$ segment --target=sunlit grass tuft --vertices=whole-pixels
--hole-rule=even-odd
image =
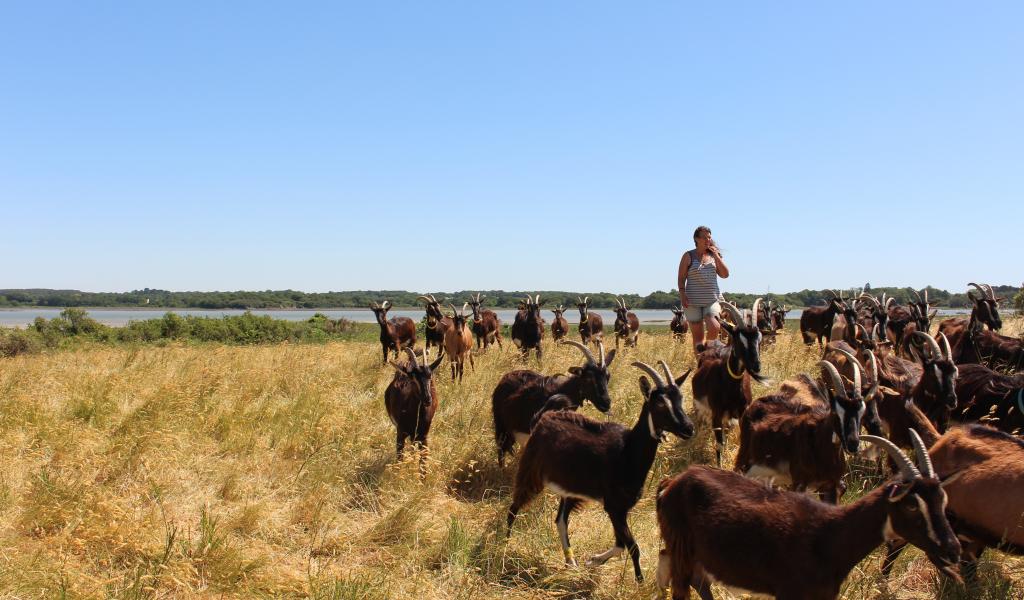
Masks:
[[[421,481],[414,456],[396,463],[393,428],[383,409],[383,392],[394,371],[380,364],[379,344],[356,342],[241,347],[183,345],[112,347],[97,344],[60,352],[18,356],[0,361],[0,596],[34,598],[282,597],[334,599],[513,598],[650,598],[654,584],[636,585],[628,560],[616,559],[597,569],[564,567],[554,524],[554,497],[542,496],[524,512],[507,540],[504,523],[516,463],[498,469],[490,413],[490,393],[503,373],[524,366],[555,374],[581,362],[579,351],[546,343],[543,366],[496,347],[475,355],[476,367],[459,386],[442,366],[436,380],[441,403],[430,435],[429,474]],[[920,552],[908,550],[887,583],[879,577],[880,550],[859,565],[844,589],[845,598],[1019,598],[1024,584],[1022,561],[989,550],[980,568],[978,589],[969,591],[943,583]],[[678,375],[695,363],[690,346],[656,330],[643,332],[638,349],[622,351],[612,367],[612,410],[605,416],[588,405],[582,410],[591,417],[633,424],[640,407],[639,372],[629,362],[667,360]],[[642,497],[629,520],[641,549],[644,571],[651,580],[659,547],[652,491],[661,477],[715,458],[710,433],[700,430],[693,440],[663,443]],[[763,364],[775,383],[813,367],[821,354],[788,331],[764,351]],[[599,507],[590,506],[573,515],[570,530],[576,555],[583,560],[613,544],[611,526]],[[855,462],[846,499],[853,500],[880,480],[873,462]],[[726,464],[730,464],[737,446],[734,431],[728,442]],[[1007,319],[1006,330],[1021,332],[1023,319]],[[715,588],[718,598],[737,598],[731,591]],[[757,385],[755,395],[771,389]]]

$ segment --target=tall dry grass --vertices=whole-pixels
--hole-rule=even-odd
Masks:
[[[490,393],[502,374],[525,365],[509,350],[480,353],[462,385],[452,383],[445,365],[438,377],[440,405],[430,438],[431,462],[427,479],[419,480],[414,460],[395,465],[393,429],[384,412],[382,394],[394,371],[381,365],[378,344],[350,342],[323,345],[118,347],[99,346],[0,361],[0,595],[17,598],[300,597],[341,599],[428,598],[650,598],[653,584],[636,585],[627,561],[619,559],[597,569],[563,567],[555,529],[553,496],[534,503],[521,517],[507,542],[503,527],[514,466],[497,469],[490,414]],[[878,576],[878,551],[853,572],[843,594],[847,598],[961,598],[967,592],[943,584],[919,551],[906,551],[888,585]],[[586,414],[632,424],[641,401],[633,361],[667,359],[677,372],[694,363],[688,343],[673,342],[666,333],[644,332],[638,349],[625,351],[612,367],[613,410],[607,417],[586,406]],[[692,463],[714,461],[710,435],[704,430],[694,440],[663,443],[643,496],[630,517],[650,581],[659,545],[651,492],[659,479]],[[991,552],[982,568],[982,586],[975,597],[1020,597],[1024,591],[1022,561]],[[775,381],[813,368],[819,351],[803,347],[791,331],[764,352],[764,366]],[[592,505],[572,518],[571,536],[580,557],[603,551],[613,543],[612,529],[600,508]],[[551,374],[581,362],[579,351],[547,344],[542,370]],[[867,461],[851,473],[848,501],[879,480]]]

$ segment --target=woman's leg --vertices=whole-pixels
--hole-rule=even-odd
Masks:
[[[695,356],[697,352],[698,345],[703,344],[705,338],[704,323],[700,321],[690,323],[690,330]]]
[[[716,317],[712,315],[705,316],[704,322],[700,325],[706,325],[707,336],[708,342],[719,339],[719,335],[721,327]]]

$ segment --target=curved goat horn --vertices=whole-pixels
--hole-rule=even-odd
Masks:
[[[667,363],[663,360],[659,360],[659,363],[665,373],[669,383],[674,383],[675,378],[672,373]]]
[[[879,301],[869,294],[863,293],[858,297],[858,300],[864,300],[868,301],[872,303],[876,309],[880,308]]]
[[[996,299],[993,288],[990,284],[984,284],[989,296],[989,300],[995,301]]]
[[[878,392],[880,384],[879,380],[877,360],[873,351],[868,350],[867,353],[869,359],[871,383],[871,386],[868,392],[863,398],[867,401],[874,397]]]
[[[926,447],[919,435],[912,427],[909,431],[912,444],[917,455],[918,463],[921,473],[924,477],[936,479],[936,474]]]
[[[630,364],[631,365],[644,371],[651,376],[655,384],[659,388],[665,388],[666,386],[665,382],[655,369],[642,362],[637,361]]]
[[[940,332],[938,335],[940,339],[942,351],[944,358],[948,360],[952,361],[951,351],[951,347],[948,339],[945,334]]]
[[[834,365],[828,361],[823,360],[818,362],[818,366],[822,368],[823,372],[827,372],[833,383],[835,394],[843,397],[847,397],[845,387],[839,374]]]
[[[920,295],[917,291],[912,288],[910,288],[910,291],[914,294],[917,299],[918,302],[922,302],[920,301],[922,300]]]
[[[742,327],[744,322],[743,317],[736,306],[731,303],[723,301],[721,304],[724,309],[730,314],[732,320],[736,327]]]
[[[926,333],[919,331],[914,331],[912,335],[919,336],[925,343],[931,352],[933,357],[932,360],[937,360],[943,357],[943,355],[936,340]]]
[[[872,338],[873,339],[877,341],[881,341],[881,338],[879,334],[879,324],[875,323],[873,327],[871,336]]]
[[[598,364],[595,360],[593,355],[590,350],[586,346],[581,343],[574,340],[562,340],[558,343],[568,345],[578,348],[584,355],[589,364]]]
[[[888,439],[871,435],[861,435],[860,439],[865,440],[886,451],[897,465],[903,478],[907,482],[921,478],[921,474],[907,455]]]
[[[753,320],[752,326],[755,327],[757,326],[757,320],[759,315],[760,305],[763,300],[759,297],[754,301],[752,309],[753,316],[752,317],[752,322]]]
[[[460,312],[461,316],[465,316],[465,311],[469,304],[468,302],[464,302],[464,304]]]
[[[410,347],[406,346],[403,350],[408,356],[411,364],[414,368],[417,364],[417,362],[415,353]]]
[[[419,300],[423,300],[424,302],[429,303],[431,302],[431,298],[428,297],[423,295],[421,295],[417,297]]]
[[[603,368],[606,366],[605,359],[605,350],[602,342],[598,340],[599,360],[599,366]]]

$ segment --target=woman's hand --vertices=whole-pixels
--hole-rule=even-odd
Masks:
[[[686,294],[682,292],[681,297],[681,304],[683,308],[688,308],[689,304],[688,298]]]

